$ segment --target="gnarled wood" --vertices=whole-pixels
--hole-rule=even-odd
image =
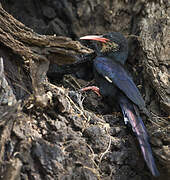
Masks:
[[[102,115],[106,112],[110,112],[110,108],[92,93],[84,99],[84,95],[76,91],[87,84],[75,78],[65,76],[62,85],[71,89],[57,87],[46,80],[46,72],[48,68],[49,62],[60,64],[65,64],[61,69],[58,65],[54,66],[54,72],[64,74],[66,71],[72,74],[72,68],[66,64],[73,63],[78,70],[77,62],[81,62],[79,55],[92,52],[77,42],[65,37],[43,36],[38,34],[18,21],[0,7],[0,41],[2,45],[0,49],[0,57],[3,57],[5,70],[3,74],[5,81],[5,87],[10,86],[10,90],[14,96],[17,94],[17,100],[21,99],[21,106],[0,106],[0,178],[43,179],[83,179],[152,179],[144,163],[136,144],[135,139],[125,127],[118,113]],[[167,87],[160,82],[159,78],[163,78],[168,79],[164,76],[160,76],[162,71],[166,76],[167,58],[163,58],[166,51],[167,45],[160,46],[162,40],[166,45],[167,20],[166,1],[130,1],[118,0],[114,1],[92,0],[70,1],[66,0],[60,1],[46,0],[42,1],[36,0],[18,0],[16,1],[3,1],[3,5],[7,10],[21,21],[36,30],[41,28],[41,22],[46,21],[49,17],[49,21],[44,23],[47,30],[52,25],[55,29],[52,33],[61,34],[65,36],[79,37],[86,34],[102,34],[111,31],[121,31],[124,35],[132,34],[136,37],[140,35],[141,50],[137,45],[138,43],[132,39],[128,61],[136,72],[134,78],[139,86],[146,82],[142,89],[147,89],[147,91],[142,91],[148,106],[152,112],[153,108],[149,103],[153,100],[157,101],[154,106],[158,107],[160,97],[166,105],[165,93],[169,92],[167,88],[162,90],[162,86]],[[150,121],[145,121],[151,141],[152,147],[157,164],[161,173],[161,179],[166,179],[169,175],[170,160],[168,130],[168,119],[160,117],[166,115],[159,113],[159,108],[154,119]],[[152,89],[156,91],[158,95],[152,94]],[[90,113],[84,109],[89,109],[94,112]],[[145,73],[140,73],[144,66]],[[157,52],[154,47],[162,50]],[[95,113],[101,115],[96,117]],[[34,21],[37,28],[34,28]],[[36,31],[43,34],[43,31]],[[30,23],[25,23],[31,19]],[[149,83],[154,86],[149,87]],[[161,18],[165,17],[165,21]]]
[[[74,63],[80,60],[79,55],[84,53],[87,54],[93,51],[83,46],[77,41],[73,41],[71,38],[63,37],[50,36],[40,35],[36,33],[31,29],[27,27],[9,14],[0,6],[0,42],[12,50],[15,54],[20,56],[25,65],[29,62],[29,66],[27,66],[30,70],[32,80],[32,84],[34,92],[38,96],[43,94],[43,89],[42,84],[46,77],[46,73],[48,70],[49,61],[59,65],[70,64]]]
[[[149,2],[145,4],[145,8],[144,10],[147,14],[144,19],[143,17],[139,25],[141,30],[140,34],[141,40],[141,46],[143,50],[142,59],[142,63],[144,67],[147,77],[146,77],[150,82],[154,89],[158,95],[157,100],[158,98],[161,105],[162,109],[162,110],[168,114],[170,114],[170,83],[169,78],[170,78],[169,74],[170,58],[170,30],[169,28],[170,24],[169,19],[170,17],[168,13],[169,9],[168,6],[169,5],[164,2],[155,3],[157,2],[149,3]]]
[[[83,46],[78,42],[76,41],[72,41],[71,38],[63,37],[50,36],[40,35],[32,31],[33,30],[27,27],[5,11],[1,5],[0,10],[0,42],[6,46],[13,50],[13,52],[19,55],[26,61],[30,60],[30,58],[36,60],[46,60],[44,61],[50,60],[56,63],[61,65],[66,64],[70,64],[78,60],[79,60],[78,54],[86,53],[90,53],[93,52],[89,49]]]

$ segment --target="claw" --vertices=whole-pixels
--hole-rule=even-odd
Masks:
[[[89,87],[82,88],[81,91],[86,91],[91,90],[95,92],[99,97],[101,96],[99,88],[96,86],[87,86]]]

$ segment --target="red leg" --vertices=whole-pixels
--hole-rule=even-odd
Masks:
[[[89,87],[82,88],[81,91],[85,91],[90,90],[94,91],[98,96],[101,96],[100,92],[98,91],[100,91],[98,87],[96,86],[87,86]]]

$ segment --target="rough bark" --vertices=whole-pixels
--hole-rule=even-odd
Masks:
[[[74,76],[65,76],[63,80],[59,76],[77,71],[87,65],[77,66],[80,62],[87,62],[86,55],[93,51],[68,37],[76,38],[86,34],[92,34],[105,33],[109,31],[119,31],[128,36],[130,50],[128,62],[129,71],[133,71],[134,79],[141,91],[147,104],[147,108],[152,112],[153,118],[149,121],[144,118],[151,140],[152,147],[161,176],[159,179],[168,179],[170,166],[169,132],[168,121],[169,105],[168,68],[169,64],[168,45],[168,29],[169,21],[168,6],[166,1],[118,1],[88,0],[76,1],[68,0],[58,1],[48,0],[44,1],[22,0],[8,2],[4,1],[3,6],[7,11],[0,7],[0,54],[1,58],[0,63],[0,103],[0,179],[7,179],[117,179],[153,179],[145,164],[134,135],[127,130],[119,113],[112,113],[113,111],[102,99],[89,92],[87,97],[78,90],[89,83],[78,79]],[[46,75],[50,62],[58,65],[53,69],[60,80],[60,84],[55,85],[48,82]],[[56,34],[56,36],[44,35],[39,34]],[[31,28],[26,27],[25,24]]]
[[[0,20],[1,24],[0,33],[0,42],[11,49],[16,54],[21,56],[24,60],[24,61],[28,61],[31,59],[37,60],[42,60],[46,61],[51,59],[57,64],[63,65],[64,64],[70,64],[74,62],[78,59],[80,59],[76,56],[81,53],[88,53],[93,52],[87,48],[82,46],[79,42],[75,41],[73,41],[69,38],[65,37],[47,36],[40,35],[34,32],[29,28],[25,26],[25,25],[18,21],[9,14],[1,7],[0,8]]]
[[[168,2],[165,1],[163,2],[160,1],[159,3],[147,3],[146,2],[145,7],[143,12],[146,14],[144,18],[142,18],[140,24],[139,24],[141,32],[140,33],[141,41],[141,46],[143,51],[142,58],[143,58],[142,62],[146,75],[147,73],[146,78],[148,77],[151,84],[150,84],[153,88],[158,96],[157,97],[157,98],[161,105],[162,110],[168,114],[166,115],[170,115],[170,86],[169,77],[170,55],[170,32],[169,25],[170,27],[169,14],[170,9],[168,6]]]
[[[0,42],[5,46],[9,48],[17,55],[21,57],[20,59],[24,65],[23,64],[23,68],[28,64],[30,65],[26,67],[31,69],[30,70],[32,81],[33,89],[35,92],[36,96],[44,94],[43,89],[41,84],[42,84],[45,78],[48,68],[49,62],[61,65],[75,63],[80,59],[78,55],[80,54],[87,53],[85,54],[92,52],[92,50],[82,46],[79,42],[70,40],[72,38],[63,37],[49,36],[45,36],[37,34],[20,22],[18,21],[9,14],[0,6],[0,23],[1,24],[0,31]],[[6,101],[3,98],[2,101]],[[3,72],[3,66],[2,69]]]
[[[169,78],[170,56],[170,27],[169,29],[170,23],[169,19],[170,15],[170,9],[167,1],[159,1],[157,2],[149,2],[145,3],[143,12],[145,15],[141,20],[139,24],[140,32],[140,42],[142,50],[140,54],[143,67],[144,67],[144,72],[145,84],[149,84],[145,88],[153,89],[155,91],[151,91],[145,90],[150,93],[150,98],[151,112],[153,112],[155,121],[159,124],[159,131],[162,132],[160,138],[162,141],[169,138],[169,132],[170,98],[170,85]],[[166,162],[167,169],[169,166],[169,155],[170,147],[169,142],[163,145],[161,150],[156,149],[155,153],[160,154],[160,161]],[[165,113],[165,118],[161,118],[162,115],[161,110]],[[157,107],[152,109],[155,103]],[[164,127],[162,131],[160,127]],[[158,136],[158,130],[157,132],[157,137]]]

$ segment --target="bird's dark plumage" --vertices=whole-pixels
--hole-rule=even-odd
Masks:
[[[110,78],[110,83],[112,83],[124,93],[129,99],[141,109],[145,108],[145,103],[139,91],[131,78],[126,72],[124,68],[118,63],[114,61],[109,58],[105,57],[97,57],[94,61],[94,67],[99,74],[106,78],[106,80],[109,80]]]
[[[112,57],[111,58],[113,57],[115,60],[124,65],[127,59],[128,55],[128,44],[127,40],[121,33],[117,32],[111,32],[113,33],[109,33],[103,36],[104,37],[108,39],[112,42],[116,43],[118,46],[117,50],[112,52],[108,52],[108,57]]]
[[[96,49],[97,56],[94,60],[93,67],[94,65],[94,73],[96,82],[99,86],[100,92],[103,97],[109,97],[117,100],[122,111],[124,117],[125,123],[129,122],[131,125],[133,130],[136,135],[138,140],[145,160],[147,165],[151,171],[154,176],[158,176],[159,173],[156,167],[149,142],[149,140],[146,129],[140,116],[139,115],[138,108],[146,112],[145,103],[140,93],[135,84],[124,68],[123,65],[125,64],[128,54],[128,45],[127,41],[124,36],[116,32],[112,32],[114,33],[109,33],[105,35],[99,36],[86,36],[79,39],[92,40],[97,41],[96,45]]]

